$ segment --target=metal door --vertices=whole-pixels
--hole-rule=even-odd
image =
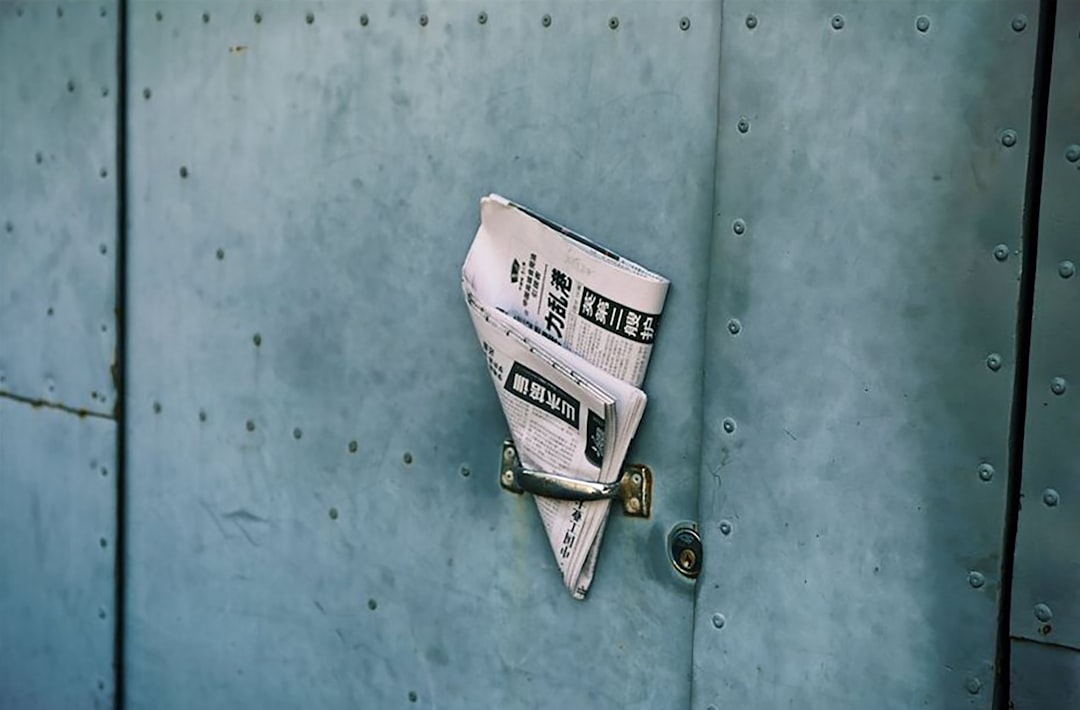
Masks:
[[[696,708],[991,707],[995,653],[1019,281],[1039,3],[728,2],[724,3],[715,226],[707,330],[700,511],[707,563],[697,587],[693,683]]]
[[[1078,643],[1070,584],[1072,385],[1073,192],[1080,151],[1075,104],[1078,8],[1033,0],[541,2],[111,2],[0,2],[0,707],[634,707],[649,708],[982,707],[1004,702],[1009,667],[1016,708],[1072,707]],[[477,221],[477,198],[494,190],[523,201],[673,279],[663,330],[646,382],[650,405],[630,458],[650,464],[658,476],[651,520],[612,519],[589,600],[576,603],[563,589],[532,502],[501,492],[495,479],[505,425],[462,303],[457,274]],[[677,575],[668,559],[667,533],[686,519],[701,525],[706,565],[696,584]]]
[[[133,2],[129,11],[129,156],[128,526],[124,673],[128,707],[353,707],[574,707],[681,707],[688,702],[693,588],[670,569],[664,545],[668,528],[696,514],[704,305],[713,194],[719,16],[715,3],[228,3]],[[458,273],[478,220],[478,197],[495,190],[526,201],[674,279],[664,347],[651,363],[649,416],[634,451],[663,477],[663,494],[650,521],[612,520],[589,602],[575,602],[564,592],[531,501],[502,494],[495,479],[505,425],[462,301]]]

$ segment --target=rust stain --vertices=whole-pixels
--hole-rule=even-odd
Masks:
[[[248,48],[247,45],[235,45],[229,47],[229,53],[239,54],[247,51]]]

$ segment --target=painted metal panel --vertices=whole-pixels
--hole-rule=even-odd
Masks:
[[[671,570],[664,541],[670,527],[696,513],[704,307],[712,217],[719,19],[716,3],[313,3],[131,3],[130,8],[130,375],[127,408],[129,522],[125,686],[129,707],[440,707],[681,707],[688,703],[693,589]],[[632,455],[657,471],[655,507],[651,521],[612,519],[589,600],[575,603],[563,589],[532,502],[500,491],[496,478],[504,422],[462,301],[458,273],[478,220],[478,198],[494,189],[526,203],[672,278],[674,283],[646,386],[651,400]]]
[[[116,396],[112,370],[115,348],[115,253],[117,229],[116,146],[117,7],[115,0],[96,2],[0,2],[0,136],[0,393],[101,413],[112,413]]]
[[[1080,105],[1076,100],[1080,89],[1080,41],[1076,38],[1080,20],[1080,4],[1059,3],[1048,108],[1030,360],[1021,501],[1016,545],[1011,630],[1013,636],[1080,648],[1080,554],[1075,543],[1080,535],[1080,464],[1077,459],[1077,433],[1080,423],[1080,334],[1075,327],[1080,320],[1080,278],[1075,273],[1080,254],[1077,232],[1080,226]]]
[[[1012,641],[1011,659],[1010,710],[1072,710],[1080,705],[1080,651],[1045,643],[1032,642],[1018,639]]]
[[[697,593],[693,685],[694,707],[813,708],[989,707],[991,703],[1019,266],[1019,253],[1038,13],[1037,2],[730,2],[724,3],[715,239],[708,314],[701,506],[706,562]]]
[[[0,708],[111,708],[114,683],[113,667],[115,583],[114,544],[116,539],[115,476],[115,422],[96,417],[86,417],[0,398],[0,670]]]

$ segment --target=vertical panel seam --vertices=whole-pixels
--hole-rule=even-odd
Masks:
[[[116,534],[114,570],[114,650],[113,666],[114,674],[114,709],[121,710],[125,706],[124,685],[125,568],[127,534],[126,527],[126,425],[125,408],[127,368],[127,245],[128,223],[127,196],[128,192],[127,167],[127,28],[128,6],[127,0],[117,0],[117,79],[116,100],[116,190],[117,197],[116,284],[116,330],[115,375],[116,399],[115,415],[116,423]]]
[[[698,410],[700,418],[698,452],[695,471],[698,478],[698,498],[697,523],[700,528],[706,518],[705,501],[702,486],[704,479],[702,475],[705,441],[708,424],[704,419],[707,393],[706,382],[711,319],[709,309],[711,304],[715,278],[714,254],[719,233],[717,209],[719,205],[717,190],[719,183],[718,171],[720,167],[719,153],[721,125],[721,105],[722,75],[720,65],[722,57],[723,34],[725,25],[724,0],[720,0],[717,14],[719,25],[717,32],[715,123],[713,154],[714,158],[712,196],[709,220],[712,225],[705,255],[706,273],[704,298],[702,311],[701,364],[700,396]],[[695,666],[694,653],[696,642],[697,616],[701,578],[695,582],[691,611],[690,668],[688,679],[690,684],[689,701],[691,708],[695,707]],[[707,561],[710,551],[705,549],[702,555]]]
[[[1008,480],[1003,532],[995,671],[994,710],[1008,710],[1010,701],[1009,682],[1011,661],[1010,628],[1014,564],[1020,502],[1028,387],[1039,221],[1045,150],[1049,93],[1057,0],[1041,0],[1039,10],[1039,26],[1037,39],[1030,122],[1030,142],[1022,223],[1021,275],[1017,309],[1014,379],[1008,443]]]

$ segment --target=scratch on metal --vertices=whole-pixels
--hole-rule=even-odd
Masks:
[[[110,413],[97,412],[83,408],[74,408],[59,402],[51,402],[43,399],[27,397],[0,390],[0,398],[6,399],[28,405],[36,409],[41,408],[47,408],[75,415],[81,418],[85,418],[89,417],[103,419],[112,421],[116,420],[114,414]]]

